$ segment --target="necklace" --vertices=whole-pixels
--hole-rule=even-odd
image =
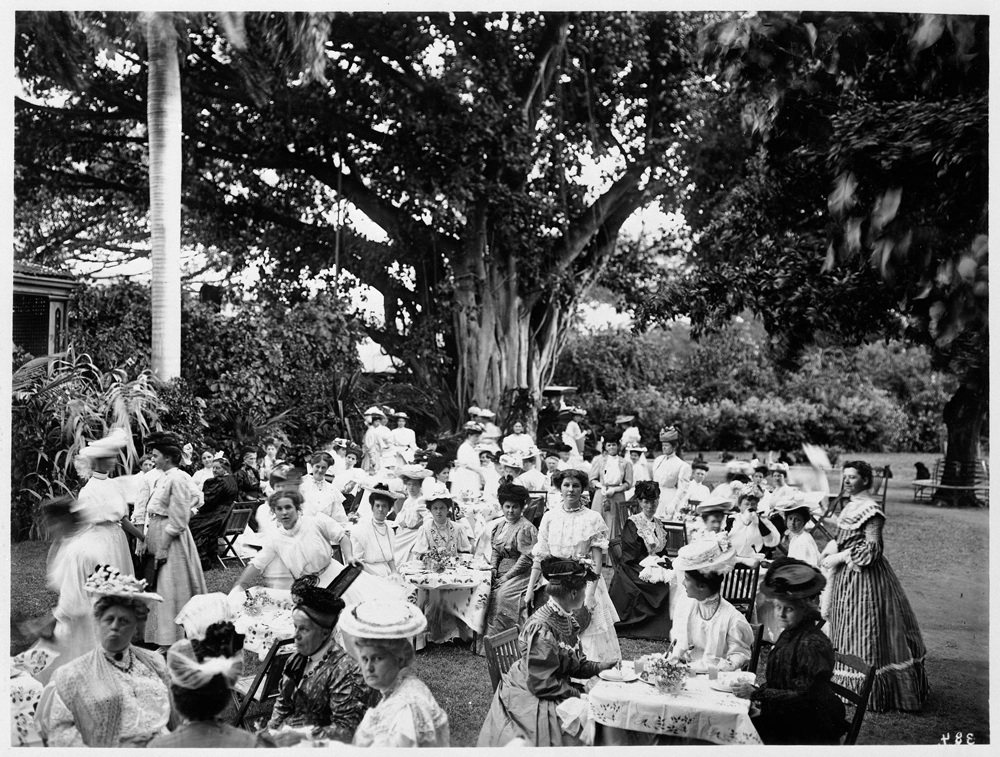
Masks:
[[[113,667],[126,673],[130,673],[133,668],[135,658],[128,647],[125,652],[120,652],[112,654],[105,653],[106,659],[110,662]],[[121,664],[122,659],[126,656],[128,660],[127,665]]]
[[[388,531],[388,526],[383,523],[383,531],[380,532],[376,527],[374,519],[372,521],[373,531],[376,537],[375,541],[378,547],[384,563],[392,563],[392,557],[387,557],[383,549],[379,538],[380,534],[385,536],[387,541],[387,546],[389,546]]]
[[[567,508],[565,502],[562,507],[563,510],[568,513],[571,513],[579,511],[583,509],[582,503],[577,506],[578,507],[572,508]]]

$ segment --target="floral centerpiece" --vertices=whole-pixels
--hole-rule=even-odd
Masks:
[[[680,660],[671,660],[667,654],[653,654],[646,658],[643,674],[644,678],[654,683],[660,691],[669,694],[676,694],[685,687],[688,674],[688,663]]]
[[[446,552],[432,546],[428,552],[424,553],[422,559],[425,570],[438,573],[444,572],[454,565],[455,557]]]

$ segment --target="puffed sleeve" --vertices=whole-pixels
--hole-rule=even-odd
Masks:
[[[430,550],[430,544],[427,535],[427,531],[426,527],[421,527],[418,533],[417,538],[414,544],[413,551],[414,554],[421,555],[428,553]]]
[[[627,490],[633,488],[634,484],[634,471],[632,463],[630,460],[624,460],[624,471],[622,485],[624,485]]]
[[[547,512],[543,516],[538,529],[537,540],[532,551],[533,556],[538,560],[551,554],[548,539],[548,533],[551,520]]]
[[[363,563],[365,560],[365,542],[359,538],[360,527],[352,531],[350,536],[352,548],[352,551],[354,558]]]
[[[269,534],[265,536],[262,549],[248,563],[258,570],[263,571],[277,556],[277,551],[276,546],[271,535]]]
[[[165,531],[174,536],[181,534],[187,529],[191,514],[191,509],[199,503],[198,493],[189,475],[182,473],[176,473],[163,483],[170,488],[165,494],[168,511],[168,521]]]
[[[320,530],[324,537],[332,544],[339,544],[345,535],[345,531],[342,525],[325,513],[317,513],[315,517]]]
[[[631,565],[637,569],[639,569],[638,563],[648,555],[646,544],[638,534],[637,527],[633,521],[629,519],[625,523],[621,536],[622,559],[623,563]]]
[[[74,716],[57,691],[53,686],[50,703],[43,715],[42,729],[46,735],[48,747],[85,747],[82,735],[75,722]]]
[[[533,547],[537,541],[538,535],[537,529],[532,524],[528,523],[518,530],[515,536],[515,545],[517,550],[523,555],[530,555]]]
[[[425,506],[421,503],[414,507],[404,508],[397,516],[397,522],[400,526],[411,529],[417,528],[430,517],[429,513]]]
[[[867,520],[862,527],[865,539],[856,541],[850,550],[849,564],[853,567],[865,568],[871,565],[882,555],[883,549],[882,530],[884,522],[884,516],[878,513]]]
[[[593,529],[589,539],[590,548],[598,548],[606,552],[609,546],[610,530],[599,513],[593,513],[592,525]]]
[[[753,636],[753,630],[742,614],[734,610],[734,615],[731,621],[727,632],[725,657],[734,668],[738,669],[748,662],[752,654]]]
[[[546,629],[539,627],[535,633],[529,633],[526,643],[527,687],[530,692],[540,699],[547,699],[559,701],[572,697],[579,697],[579,692],[560,671],[561,657],[557,639]]]

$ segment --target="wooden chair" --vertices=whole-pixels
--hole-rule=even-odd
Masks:
[[[875,669],[856,656],[837,652],[836,657],[837,665],[852,671],[861,678],[862,683],[858,692],[837,683],[830,682],[834,692],[848,703],[854,705],[855,709],[854,715],[850,722],[850,727],[843,741],[843,745],[855,745],[857,740],[868,704],[875,677]]]
[[[242,535],[254,512],[254,508],[259,504],[255,501],[244,501],[242,502],[234,502],[231,507],[224,526],[223,532],[220,538],[224,545],[222,553],[217,555],[222,567],[226,568],[225,560],[236,558],[240,563],[244,568],[246,563],[236,550],[235,545],[236,539]]]
[[[541,491],[529,491],[529,498],[528,503],[523,511],[523,517],[530,522],[537,528],[546,510],[546,504],[547,492]]]
[[[762,646],[762,641],[763,623],[750,623],[753,632],[754,638],[751,655],[749,662],[744,666],[744,670],[756,674],[759,663]]]
[[[686,524],[682,521],[664,521],[663,524],[667,538],[667,556],[673,559],[677,554],[680,548],[684,546],[688,543]]]
[[[260,667],[255,675],[242,677],[237,680],[232,690],[232,695],[237,711],[232,723],[236,727],[245,727],[246,713],[253,702],[263,702],[277,695],[284,667],[290,655],[280,653],[281,649],[293,643],[292,639],[276,640],[264,658]]]
[[[725,576],[721,590],[722,598],[728,601],[744,614],[749,622],[753,614],[759,576],[760,565],[758,564],[752,567],[741,564],[737,564],[732,571]]]
[[[507,672],[516,660],[521,657],[517,642],[519,633],[517,627],[512,627],[494,635],[485,637],[484,642],[484,647],[492,688],[494,693],[498,687],[503,674]]]

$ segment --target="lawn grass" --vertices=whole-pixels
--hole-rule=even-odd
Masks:
[[[974,733],[977,744],[989,742],[988,679],[988,510],[940,508],[912,503],[913,462],[920,459],[931,468],[936,455],[890,454],[845,455],[841,461],[859,456],[874,465],[891,464],[894,474],[888,489],[885,555],[899,577],[914,608],[928,651],[926,665],[931,687],[930,701],[921,713],[867,713],[858,743],[862,744],[935,744],[947,733]],[[432,645],[416,655],[415,670],[449,715],[453,746],[474,746],[493,695],[484,658],[474,655],[466,645]],[[15,627],[17,621],[40,615],[54,604],[56,596],[44,587],[46,543],[31,542],[12,544],[11,626],[11,654],[21,651],[28,645]],[[241,571],[238,563],[225,570],[205,573],[209,590],[228,592]],[[623,658],[630,659],[663,648],[663,643],[621,639]],[[252,672],[256,663],[251,657],[247,671]]]

